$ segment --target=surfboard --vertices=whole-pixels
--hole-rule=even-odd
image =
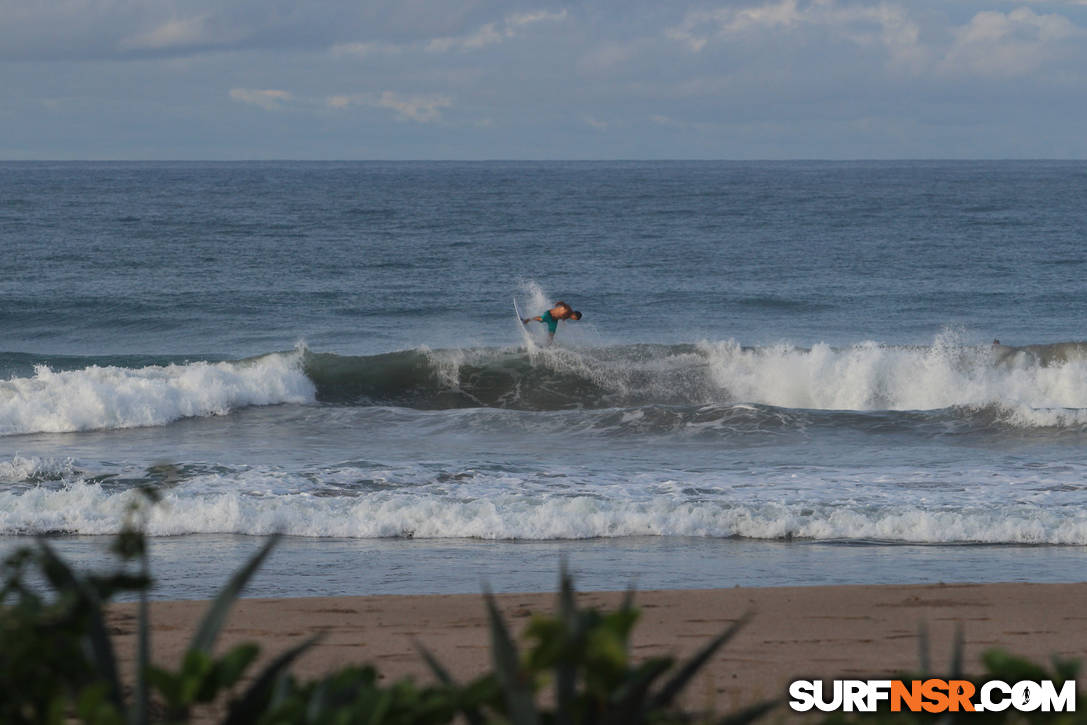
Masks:
[[[527,348],[531,350],[535,348],[536,344],[530,332],[525,324],[518,304],[516,298],[513,298],[513,305],[517,320],[517,325],[521,332],[523,340]]]

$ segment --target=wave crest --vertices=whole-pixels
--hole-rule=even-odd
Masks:
[[[1087,347],[1082,343],[1022,347],[958,345],[942,336],[929,346],[886,346],[870,341],[839,349],[821,343],[808,349],[785,345],[760,348],[744,347],[733,341],[675,345],[641,345],[588,348],[414,350],[362,357],[307,352],[303,367],[316,386],[318,400],[437,409],[465,407],[496,407],[529,410],[628,408],[644,406],[712,406],[748,404],[795,410],[848,411],[926,411],[952,409],[977,411],[1015,426],[1078,425],[1087,421]]]
[[[316,393],[313,384],[302,372],[300,364],[301,352],[272,354],[236,362],[198,362],[134,368],[94,365],[77,370],[55,371],[46,365],[37,365],[33,376],[0,381],[0,435],[48,432],[66,432],[162,425],[182,418],[223,414],[245,406],[312,401]]]
[[[0,381],[0,435],[77,431],[161,425],[184,418],[217,415],[254,405],[321,402],[421,409],[498,408],[528,411],[621,410],[632,416],[651,416],[663,428],[676,416],[696,424],[706,422],[704,408],[742,419],[742,406],[756,406],[771,418],[790,411],[879,412],[944,411],[955,419],[1020,428],[1078,428],[1087,426],[1087,343],[1021,346],[964,346],[943,335],[927,346],[886,346],[871,341],[837,349],[821,343],[810,348],[783,345],[751,349],[732,341],[671,345],[627,345],[590,348],[476,348],[441,350],[417,349],[365,356],[349,356],[298,349],[239,361],[75,366],[66,358],[61,370],[39,363],[32,374]],[[644,427],[631,419],[630,429]]]
[[[296,536],[358,538],[406,537],[551,540],[645,536],[736,537],[759,539],[804,539],[820,541],[1086,545],[1087,541],[1087,513],[1076,507],[1049,508],[1023,503],[965,506],[958,508],[886,505],[698,501],[685,496],[658,495],[646,500],[592,496],[507,494],[471,499],[434,495],[381,492],[352,497],[320,497],[303,494],[260,496],[229,492],[188,495],[168,491],[147,521],[147,532],[154,536],[212,533],[263,535],[279,531]],[[112,492],[95,483],[74,482],[58,489],[37,486],[22,493],[0,492],[0,535],[55,533],[82,534],[116,534],[129,506],[140,494],[134,490]]]

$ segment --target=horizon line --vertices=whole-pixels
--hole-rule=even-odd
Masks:
[[[780,158],[554,158],[550,159],[536,158],[347,158],[340,159],[326,158],[238,158],[228,159],[206,158],[39,158],[32,159],[10,158],[0,159],[2,164],[27,163],[385,163],[861,163],[884,162],[910,163],[955,162],[971,163],[984,162],[1060,162],[1073,163],[1087,161],[1087,157],[853,157],[846,158],[812,157]]]

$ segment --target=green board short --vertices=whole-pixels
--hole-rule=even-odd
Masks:
[[[553,335],[556,331],[559,320],[553,317],[552,316],[550,310],[546,310],[541,316],[541,321],[546,324],[547,324],[549,333]]]

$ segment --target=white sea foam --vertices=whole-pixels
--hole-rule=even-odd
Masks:
[[[803,409],[842,410],[932,410],[949,408],[992,409],[1000,411],[997,418],[1011,425],[1027,427],[1084,425],[1087,421],[1087,359],[1072,359],[1045,366],[1023,355],[997,363],[988,349],[958,345],[952,335],[944,335],[928,347],[888,347],[870,341],[839,350],[820,344],[808,350],[785,345],[756,349],[743,348],[735,342],[701,343],[699,347],[708,360],[712,383],[735,401]]]
[[[60,480],[71,478],[75,472],[71,458],[59,460],[52,458],[25,457],[16,454],[10,461],[0,461],[0,482],[15,482],[53,480]]]
[[[137,369],[93,366],[78,370],[56,372],[45,366],[37,366],[34,376],[0,381],[0,435],[46,432],[63,432],[162,425],[182,418],[222,414],[245,406],[309,402],[315,398],[314,386],[301,370],[300,352],[267,355],[247,361],[214,363],[198,362],[183,365],[151,366]]]
[[[146,529],[153,536],[211,533],[262,535],[278,531],[297,536],[362,538],[392,537],[510,539],[540,540],[638,536],[746,537],[762,539],[793,537],[821,540],[866,540],[927,543],[1087,544],[1087,512],[1078,507],[1045,507],[1022,503],[927,508],[915,505],[806,504],[770,502],[739,504],[691,500],[681,496],[659,495],[649,499],[509,494],[473,499],[399,492],[377,492],[355,497],[324,497],[305,494],[263,495],[229,492],[185,495],[170,491],[150,515]],[[73,482],[62,488],[36,487],[21,493],[0,492],[0,535],[54,532],[115,534],[136,491],[110,492],[96,483]]]

